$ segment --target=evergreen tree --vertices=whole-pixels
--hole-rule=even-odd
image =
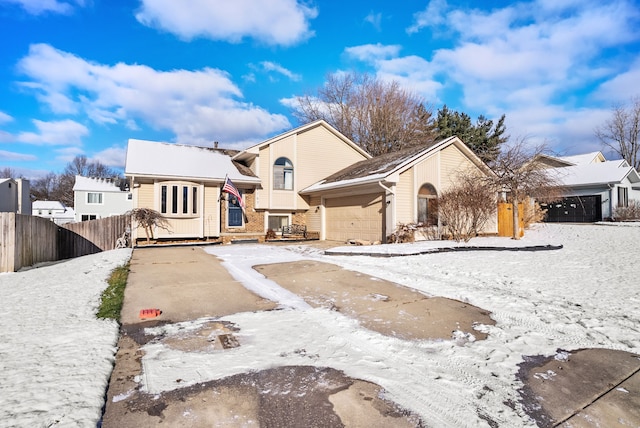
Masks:
[[[489,164],[493,163],[500,152],[501,145],[509,138],[505,134],[506,130],[505,123],[505,115],[502,115],[496,124],[481,114],[474,124],[470,116],[465,113],[449,110],[445,104],[437,113],[436,124],[436,130],[439,140],[453,136],[457,136],[485,162]]]

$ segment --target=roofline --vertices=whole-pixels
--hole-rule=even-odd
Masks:
[[[389,177],[400,174],[413,166],[424,157],[445,147],[452,144],[456,144],[471,160],[477,167],[492,175],[496,175],[473,151],[456,136],[452,136],[442,140],[432,146],[428,147],[409,158],[391,170],[382,174],[369,175],[369,176],[333,182],[325,185],[321,183],[315,183],[299,192],[301,194],[309,194],[327,190],[331,190],[378,182],[387,182],[394,183],[398,181]],[[318,189],[311,189],[317,184]]]
[[[264,141],[249,147],[232,157],[233,160],[240,159],[244,159],[256,156],[256,153],[252,153],[249,151],[254,151],[271,144],[277,141],[288,137],[311,129],[320,126],[324,126],[324,127],[368,159],[373,158],[370,154],[349,139],[323,119],[320,119],[295,128],[281,134],[279,134]]]
[[[182,175],[173,176],[167,175],[147,174],[131,173],[125,171],[125,177],[140,178],[157,179],[162,180],[185,181],[191,181],[214,182],[224,183],[225,178],[216,178],[194,177],[189,177]],[[236,184],[240,183],[243,184],[257,184],[261,185],[261,179],[257,177],[247,177],[247,179],[237,178],[233,178],[233,183]]]
[[[312,187],[318,183],[315,183],[298,192],[300,194],[311,194],[323,191],[335,190],[337,189],[376,183],[379,182],[395,182],[395,180],[388,180],[388,174],[377,174],[364,177],[340,181],[324,184],[318,184],[319,188],[313,190]]]

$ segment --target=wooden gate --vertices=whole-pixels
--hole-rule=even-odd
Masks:
[[[513,204],[509,203],[498,203],[498,236],[505,237],[513,237]],[[520,237],[524,236],[524,204],[519,202],[518,207],[519,227]]]

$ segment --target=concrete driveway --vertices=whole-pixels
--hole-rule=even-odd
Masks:
[[[146,327],[210,317],[197,332],[167,344],[185,352],[202,352],[213,349],[222,351],[239,345],[234,336],[234,327],[214,318],[242,312],[267,311],[277,309],[275,304],[252,293],[231,277],[216,257],[208,254],[198,247],[153,247],[134,249],[121,319],[122,332],[107,396],[103,427],[189,426],[340,427],[412,427],[425,425],[416,415],[382,398],[381,389],[378,385],[351,378],[332,368],[288,366],[243,374],[159,394],[148,394],[141,390],[143,345],[152,340],[170,340],[145,333]],[[473,333],[479,340],[484,337],[472,328],[474,323],[492,324],[489,313],[471,305],[447,299],[427,297],[407,288],[382,280],[371,281],[371,277],[313,260],[290,263],[256,266],[258,271],[303,298],[312,306],[330,307],[358,320],[367,328],[407,340],[418,339],[451,338],[451,331],[458,330]],[[640,426],[640,359],[636,355],[608,350],[585,350],[573,354],[564,361],[531,357],[521,368],[519,375],[526,387],[521,392],[525,409],[542,426]],[[263,393],[279,384],[304,390],[304,394],[277,395]],[[140,319],[140,311],[149,308],[162,310],[159,316],[145,320]],[[403,316],[399,315],[398,306],[403,306]]]

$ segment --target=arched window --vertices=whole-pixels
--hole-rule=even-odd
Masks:
[[[418,216],[418,222],[427,225],[438,225],[438,206],[437,208],[438,200],[437,191],[433,185],[429,183],[425,183],[420,187],[417,198]]]
[[[274,165],[274,169],[273,188],[276,190],[293,190],[293,166],[290,160],[285,157],[280,157],[275,161]]]

